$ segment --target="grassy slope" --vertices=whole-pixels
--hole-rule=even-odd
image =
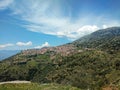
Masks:
[[[68,86],[63,86],[56,84],[45,84],[41,85],[43,84],[32,83],[30,84],[6,84],[0,85],[0,90],[81,90],[79,89],[74,87]]]

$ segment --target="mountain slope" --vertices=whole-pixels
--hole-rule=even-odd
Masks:
[[[98,90],[106,86],[110,86],[112,85],[118,88],[120,81],[120,44],[120,28],[118,27],[112,27],[114,28],[110,28],[97,31],[89,35],[79,39],[71,43],[60,46],[47,48],[37,49],[26,50],[21,52],[16,55],[9,58],[0,62],[0,81],[21,80],[29,80],[33,82],[46,83],[55,83],[72,85],[83,89]]]
[[[91,34],[77,40],[73,42],[74,45],[80,48],[96,48],[104,50],[120,50],[120,27],[114,27],[110,28],[99,30]]]
[[[89,50],[91,51],[86,51],[81,53],[77,53],[73,55],[67,57],[66,56],[60,64],[59,62],[59,67],[55,70],[48,74],[48,79],[57,83],[68,84],[72,84],[72,85],[83,89],[87,89],[89,88],[91,90],[99,90],[101,86],[102,87],[110,84],[114,85],[118,85],[120,82],[120,68],[119,63],[120,65],[120,59],[119,61],[118,57],[114,57],[111,55],[105,52],[96,50]]]

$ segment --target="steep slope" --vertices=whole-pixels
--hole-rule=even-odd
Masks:
[[[74,45],[80,48],[95,48],[105,50],[120,50],[120,27],[114,27],[110,28],[99,30],[91,34],[77,40],[73,42]]]
[[[82,38],[71,43],[60,46],[38,49],[25,50],[20,53],[5,60],[0,62],[0,81],[21,80],[29,80],[34,82],[45,83],[55,83],[72,85],[83,89],[98,90],[106,86],[112,85],[116,88],[118,88],[120,81],[120,28],[118,27],[112,27],[114,28],[110,28],[97,31],[89,35]]]

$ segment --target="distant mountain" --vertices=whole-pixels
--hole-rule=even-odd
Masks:
[[[19,50],[0,50],[0,60],[2,60],[12,56],[20,52]]]
[[[120,50],[120,27],[111,27],[113,28],[102,29],[95,32],[89,35],[83,37],[73,42],[74,45],[80,48],[95,48],[105,50]]]
[[[29,80],[33,82],[46,83],[57,83],[65,85],[65,84],[70,85],[81,88],[83,90],[102,90],[102,88],[110,87],[111,88],[116,88],[113,90],[119,90],[120,84],[120,27],[113,27],[111,28],[110,28],[99,30],[89,35],[83,37],[73,42],[63,45],[55,47],[51,47],[39,49],[34,49],[26,50],[22,51],[19,53],[0,62],[0,81],[21,80]]]

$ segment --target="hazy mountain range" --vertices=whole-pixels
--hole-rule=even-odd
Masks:
[[[0,50],[0,60],[2,60],[14,55],[18,53],[19,52],[21,51],[19,50]]]

